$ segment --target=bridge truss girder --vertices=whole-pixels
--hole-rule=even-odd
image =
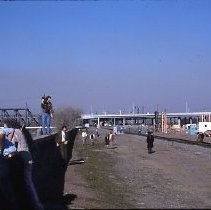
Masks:
[[[27,126],[40,126],[40,119],[39,121],[40,116],[38,115],[33,115],[29,109],[27,108],[0,108],[0,122],[2,122],[5,118],[9,118],[16,119],[16,121]]]

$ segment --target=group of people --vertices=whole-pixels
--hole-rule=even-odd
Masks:
[[[11,119],[5,119],[3,123],[3,128],[0,129],[0,189],[1,199],[4,198],[4,202],[0,203],[5,205],[5,209],[30,209],[43,210],[43,204],[41,203],[35,188],[32,178],[32,162],[33,164],[32,156],[30,150],[32,145],[32,141],[28,138],[28,132],[24,125],[23,127],[15,121]]]
[[[83,147],[87,142],[88,138],[90,141],[91,145],[94,145],[95,140],[100,136],[98,129],[96,129],[95,133],[93,132],[88,132],[88,129],[81,131],[82,143]],[[115,139],[114,134],[111,130],[107,135],[106,133],[105,140],[105,146],[107,149],[110,145],[112,148],[115,143]]]
[[[104,139],[105,143],[105,148],[113,148],[113,145],[117,144],[116,143],[115,133],[112,131],[110,131],[110,132],[106,134]],[[148,153],[151,154],[155,152],[154,150],[153,152],[154,142],[154,136],[152,131],[150,129],[147,134],[147,136],[146,140]],[[94,133],[90,132],[89,134],[88,129],[81,131],[82,141],[83,147],[86,143],[88,138],[90,139],[92,145],[94,145],[94,139],[96,138]],[[99,133],[97,129],[96,128],[96,133],[99,137]]]
[[[91,143],[91,145],[94,145],[95,144],[95,140],[99,137],[99,133],[97,128],[94,134],[94,132],[88,132],[88,129],[87,129],[81,132],[83,133],[81,133],[82,139],[82,144],[83,146],[87,143],[88,137]]]

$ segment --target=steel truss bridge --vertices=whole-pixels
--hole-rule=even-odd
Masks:
[[[0,124],[6,118],[11,118],[16,119],[16,121],[27,126],[39,126],[41,125],[40,120],[40,115],[33,115],[29,109],[30,108],[0,108]]]

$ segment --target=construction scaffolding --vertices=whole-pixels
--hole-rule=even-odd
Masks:
[[[167,133],[168,124],[167,123],[167,116],[166,111],[164,114],[162,111],[161,116],[161,132],[166,133]]]

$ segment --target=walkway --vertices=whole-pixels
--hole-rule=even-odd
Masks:
[[[146,148],[146,137],[126,134],[116,136],[117,142],[116,148],[112,149],[105,149],[103,145],[104,141],[105,130],[101,130],[101,137],[96,145],[92,147],[88,144],[85,149],[82,148],[79,136],[76,140],[74,148],[73,159],[81,157],[85,158],[86,163],[79,165],[70,165],[66,174],[65,191],[75,197],[69,205],[70,208],[98,208],[102,209],[109,208],[117,209],[126,208],[211,208],[211,149],[193,145],[188,145],[175,142],[171,142],[155,139],[155,153],[148,154]]]

